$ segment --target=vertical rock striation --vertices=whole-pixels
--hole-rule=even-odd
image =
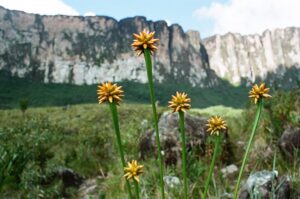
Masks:
[[[143,57],[136,57],[130,46],[133,39],[132,34],[139,32],[146,28],[151,31],[156,31],[156,37],[160,39],[158,52],[154,56],[154,76],[157,82],[168,82],[187,83],[193,86],[210,87],[220,84],[220,78],[225,79],[231,83],[237,85],[245,82],[252,82],[258,79],[268,79],[271,83],[281,79],[288,82],[300,81],[300,28],[277,29],[272,31],[267,30],[261,35],[242,35],[229,33],[222,36],[216,35],[202,41],[199,32],[195,31],[184,32],[180,25],[174,24],[169,27],[165,21],[150,21],[143,17],[126,18],[119,21],[109,17],[101,16],[84,17],[80,16],[45,16],[10,10],[0,7],[0,70],[8,71],[12,76],[27,77],[33,80],[49,83],[95,84],[104,81],[120,81],[127,80],[145,83],[147,79]]]
[[[11,11],[0,7],[0,69],[9,71],[13,75],[21,77],[28,77],[45,82],[84,84],[93,84],[108,80],[113,81],[129,80],[145,83],[147,78],[143,58],[135,56],[131,48],[131,44],[133,39],[132,34],[141,31],[145,28],[155,32],[160,41],[158,53],[154,56],[155,77],[157,82],[162,82],[171,80],[180,82],[184,81],[194,86],[201,86],[214,85],[216,78],[209,78],[211,72],[206,61],[202,59],[200,40],[200,36],[198,32],[184,33],[181,27],[178,25],[167,26],[166,22],[162,21],[153,22],[147,21],[145,17],[136,17],[123,19],[118,22],[112,18],[100,16],[87,17],[73,16],[45,16],[29,14],[17,11]]]
[[[222,36],[218,35],[205,39],[203,43],[207,51],[209,58],[209,62],[211,69],[215,71],[218,76],[225,79],[234,84],[240,84],[243,79],[253,82],[258,78],[275,80],[282,77],[290,70],[297,71],[294,75],[296,78],[300,76],[300,28],[293,28],[277,29],[271,31],[267,30],[261,35],[249,35],[243,36],[239,34],[235,34],[229,33]],[[288,81],[293,81],[293,79],[288,79]]]

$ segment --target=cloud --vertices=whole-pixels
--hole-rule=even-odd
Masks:
[[[211,34],[223,34],[229,32],[238,32],[243,34],[247,34],[260,33],[267,29],[283,28],[290,26],[300,26],[300,11],[299,13],[300,5],[300,0],[230,0],[226,3],[220,3],[214,2],[207,6],[201,7],[194,11],[193,15],[200,21],[210,20],[213,24],[213,26]]]
[[[19,10],[24,11],[30,13],[40,14],[51,15],[61,14],[66,15],[79,15],[79,13],[75,9],[70,6],[66,4],[61,0],[11,0],[0,0],[0,5],[8,9]]]
[[[83,15],[86,16],[96,16],[96,13],[95,13],[91,11],[87,12]]]
[[[165,20],[168,26],[170,26],[172,24],[171,20],[167,19]]]

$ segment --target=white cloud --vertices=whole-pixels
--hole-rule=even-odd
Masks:
[[[168,26],[170,26],[172,24],[171,20],[167,19],[165,20]]]
[[[91,11],[87,12],[83,15],[86,16],[96,16],[96,13],[95,13]]]
[[[79,14],[75,9],[70,6],[66,4],[61,0],[11,0],[0,0],[0,5],[8,9],[19,10],[24,11],[30,13],[40,14],[51,15],[61,14],[66,15],[79,15]]]
[[[212,21],[213,27],[212,34],[223,34],[229,32],[238,32],[243,34],[247,34],[260,33],[265,30],[268,29],[282,28],[290,26],[300,26],[300,1],[298,0],[229,0],[229,2],[225,4],[213,2],[210,6],[206,7],[201,7],[192,13],[201,21],[203,21],[208,19]]]

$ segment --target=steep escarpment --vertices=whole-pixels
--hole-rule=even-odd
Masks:
[[[154,74],[155,80],[160,83],[169,82],[182,83],[200,87],[211,87],[220,85],[223,79],[234,85],[247,84],[261,80],[271,83],[284,84],[295,84],[300,81],[300,28],[291,28],[268,30],[261,35],[244,35],[230,33],[221,36],[217,35],[201,40],[199,32],[195,31],[184,32],[180,25],[174,24],[169,27],[165,21],[150,21],[143,17],[135,17],[123,19],[118,21],[110,17],[100,16],[83,17],[79,16],[44,16],[9,10],[0,6],[0,70],[7,72],[13,76],[24,77],[41,82],[50,83],[93,84],[105,81],[121,81],[126,80],[143,83],[147,80],[143,57],[136,57],[131,47],[132,35],[145,29],[156,32],[156,36],[159,40],[159,51],[153,56]]]
[[[29,14],[17,11],[11,11],[0,7],[0,69],[10,71],[12,75],[30,78],[45,82],[83,84],[92,84],[107,80],[116,81],[128,80],[140,82],[146,82],[146,73],[143,58],[135,56],[131,48],[132,33],[139,32],[145,28],[155,32],[160,41],[158,53],[154,56],[155,77],[158,82],[170,81],[169,80],[188,83],[194,86],[211,86],[217,83],[216,76],[209,68],[207,60],[203,59],[203,48],[200,44],[200,36],[198,32],[193,31],[185,33],[179,25],[168,26],[165,21],[147,21],[145,17],[138,17],[128,18],[118,21],[110,17],[96,16],[91,17],[71,16],[45,16]]]
[[[268,79],[272,83],[288,76],[286,81],[291,82],[300,80],[300,28],[291,27],[291,28],[268,30],[261,35],[249,35],[243,36],[239,34],[235,34],[229,33],[222,36],[218,35],[205,39],[203,43],[209,56],[209,64],[212,70],[214,70],[219,77],[227,79],[230,82],[234,84],[240,84],[243,79],[249,82],[254,82],[257,78],[262,79]]]

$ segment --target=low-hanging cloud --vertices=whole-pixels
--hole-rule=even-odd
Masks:
[[[25,11],[25,12],[38,14],[51,15],[61,14],[66,15],[79,15],[79,14],[75,9],[70,6],[66,4],[61,0],[11,0],[0,0],[0,5],[8,9],[18,10]]]
[[[91,11],[84,13],[84,16],[96,16],[96,13]]]
[[[214,2],[209,6],[201,7],[193,12],[194,16],[201,21],[206,20],[211,20],[213,24],[213,28],[211,34],[223,34],[229,32],[238,32],[243,34],[247,34],[260,33],[265,30],[268,29],[282,28],[292,26],[300,26],[300,1],[298,0],[230,0],[226,3],[220,3]]]

